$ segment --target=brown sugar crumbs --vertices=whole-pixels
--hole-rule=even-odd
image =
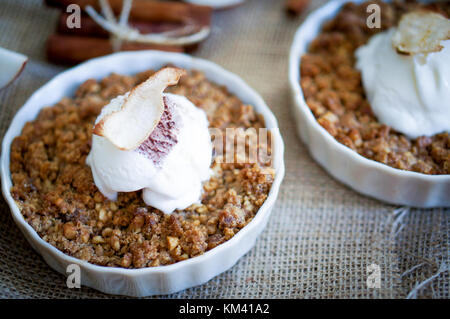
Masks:
[[[396,25],[403,13],[420,7],[424,9],[433,10],[449,18],[450,14],[450,2],[444,2],[425,5],[409,1],[405,2],[395,1],[390,4],[378,1],[371,1],[359,5],[352,3],[345,4],[335,18],[325,23],[320,34],[310,45],[308,54],[304,55],[301,60],[301,84],[306,102],[320,125],[324,127],[335,139],[363,156],[399,169],[414,171],[426,174],[450,174],[450,135],[446,132],[429,137],[423,136],[413,140],[409,140],[403,135],[383,124],[378,122],[371,109],[364,92],[359,71],[355,67],[354,51],[360,46],[366,43],[372,35]],[[368,28],[366,24],[367,15],[366,8],[369,3],[378,3],[381,8],[381,28]]]
[[[90,168],[84,163],[91,147],[92,126],[103,106],[116,96],[125,93],[148,77],[154,71],[148,71],[132,76],[113,74],[99,81],[91,79],[83,83],[77,90],[74,98],[65,98],[53,106],[44,108],[34,121],[26,123],[21,134],[12,142],[10,167],[13,183],[11,192],[25,219],[43,239],[66,254],[98,265],[131,268],[149,267],[170,264],[200,255],[230,239],[251,221],[268,196],[275,174],[269,162],[224,164],[217,160],[210,166],[215,174],[205,183],[201,203],[192,205],[185,210],[166,215],[143,202],[140,192],[120,193],[117,201],[113,202],[106,199],[95,186]],[[223,129],[229,127],[264,128],[263,118],[255,112],[252,106],[246,105],[224,88],[209,82],[201,72],[193,71],[179,81],[178,85],[168,90],[173,93],[183,95],[205,111],[212,127]],[[270,154],[270,143],[260,145]]]

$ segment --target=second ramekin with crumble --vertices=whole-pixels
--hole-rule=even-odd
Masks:
[[[450,8],[448,3],[425,4],[409,2],[352,1],[344,4],[339,1],[332,1],[310,15],[295,36],[290,55],[290,81],[294,101],[293,110],[298,122],[299,134],[308,146],[313,157],[328,171],[338,179],[361,193],[392,203],[424,207],[450,206],[450,137],[448,132],[441,132],[434,135],[410,138],[378,120],[372,109],[361,78],[361,73],[357,66],[356,51],[368,42],[375,35],[397,26],[400,19],[407,13],[415,10],[428,11],[442,15],[443,19],[448,19]],[[369,13],[367,7],[372,4],[378,5],[381,13],[380,28],[370,28],[367,24]]]

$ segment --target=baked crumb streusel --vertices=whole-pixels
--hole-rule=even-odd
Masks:
[[[74,98],[64,98],[54,106],[44,108],[34,121],[26,123],[21,135],[12,142],[10,165],[13,183],[11,192],[25,219],[43,239],[67,254],[99,265],[138,268],[172,264],[201,254],[228,240],[251,221],[267,197],[274,178],[274,172],[269,163],[248,164],[224,164],[217,159],[211,166],[215,174],[205,185],[201,204],[194,204],[185,210],[166,215],[154,208],[145,205],[140,192],[120,193],[117,202],[108,201],[95,186],[90,169],[84,162],[90,150],[93,124],[102,107],[115,97],[128,91],[136,85],[149,77],[152,70],[131,76],[113,74],[99,81],[91,79],[83,83],[77,90]],[[231,127],[264,128],[264,121],[254,110],[252,106],[244,104],[224,88],[209,82],[201,72],[193,71],[183,78],[178,85],[168,90],[173,93],[184,95],[207,113],[211,127],[223,129]],[[270,147],[265,144],[258,147]]]
[[[320,34],[310,45],[308,54],[304,55],[301,60],[301,84],[306,102],[319,123],[339,142],[356,151],[363,156],[399,169],[414,171],[427,174],[450,174],[450,136],[446,132],[429,137],[423,136],[413,140],[408,140],[405,136],[378,122],[372,111],[364,92],[359,71],[355,67],[354,51],[360,46],[366,43],[372,35],[396,25],[403,13],[420,7],[441,13],[448,18],[450,14],[450,2],[443,2],[426,5],[413,2],[400,2],[386,3],[378,1],[371,1],[359,5],[352,3],[346,3],[336,17],[325,24]],[[367,15],[366,8],[369,3],[378,3],[381,8],[381,29],[369,29],[366,24]]]

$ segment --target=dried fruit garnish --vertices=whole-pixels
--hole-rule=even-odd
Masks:
[[[139,147],[148,138],[159,122],[164,111],[163,91],[168,86],[177,84],[181,76],[187,73],[184,69],[170,67],[162,69],[154,74],[148,79],[133,89],[125,100],[120,110],[107,115],[94,126],[93,133],[106,138],[114,145],[121,150],[133,150]]]
[[[161,160],[166,156],[178,141],[177,135],[179,128],[174,117],[174,105],[168,101],[167,97],[164,97],[164,104],[165,108],[160,120],[155,128],[150,135],[136,150],[154,162],[155,166],[161,164]]]
[[[0,90],[2,89],[12,82],[18,77],[28,61],[27,57],[19,53],[14,52],[0,47]]]
[[[419,53],[439,52],[442,48],[441,41],[450,39],[450,20],[439,14],[429,11],[419,10],[417,11],[413,11],[402,16],[397,29],[392,38],[392,43],[394,47],[399,53],[411,55]]]

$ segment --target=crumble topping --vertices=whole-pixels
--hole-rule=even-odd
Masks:
[[[99,81],[91,79],[83,83],[77,90],[74,98],[64,98],[54,106],[44,108],[34,121],[26,123],[20,136],[16,137],[12,144],[10,166],[13,184],[11,192],[25,219],[45,241],[67,254],[98,265],[131,268],[138,268],[172,264],[199,255],[227,241],[250,222],[266,199],[274,179],[274,170],[269,164],[263,163],[239,163],[233,164],[221,163],[218,156],[211,166],[215,174],[204,186],[204,193],[200,204],[194,204],[184,210],[167,215],[143,203],[141,192],[120,193],[116,202],[108,201],[95,186],[90,169],[84,162],[90,150],[93,124],[101,110],[112,98],[125,93],[151,75],[154,71],[147,71],[133,76],[113,74]],[[209,82],[201,72],[193,71],[181,79],[177,86],[169,88],[168,92],[183,95],[206,112],[211,126],[224,130],[231,127],[247,129],[264,127],[263,118],[255,112],[252,106],[244,104],[224,88]],[[269,143],[257,145],[261,148],[270,148]]]
[[[450,135],[446,132],[430,136],[424,136],[411,140],[387,126],[378,122],[372,111],[361,82],[361,76],[355,65],[354,51],[360,46],[366,43],[372,35],[396,25],[403,14],[420,8],[437,12],[448,18],[450,14],[450,4],[442,2],[425,5],[413,2],[394,2],[389,4],[379,1],[370,1],[359,5],[352,3],[345,4],[335,18],[325,23],[321,32],[310,45],[309,52],[301,58],[301,84],[306,102],[320,125],[324,127],[336,140],[367,158],[383,163],[395,168],[429,174],[450,174]],[[377,3],[381,8],[381,28],[368,28],[366,24],[366,8],[369,3]]]

